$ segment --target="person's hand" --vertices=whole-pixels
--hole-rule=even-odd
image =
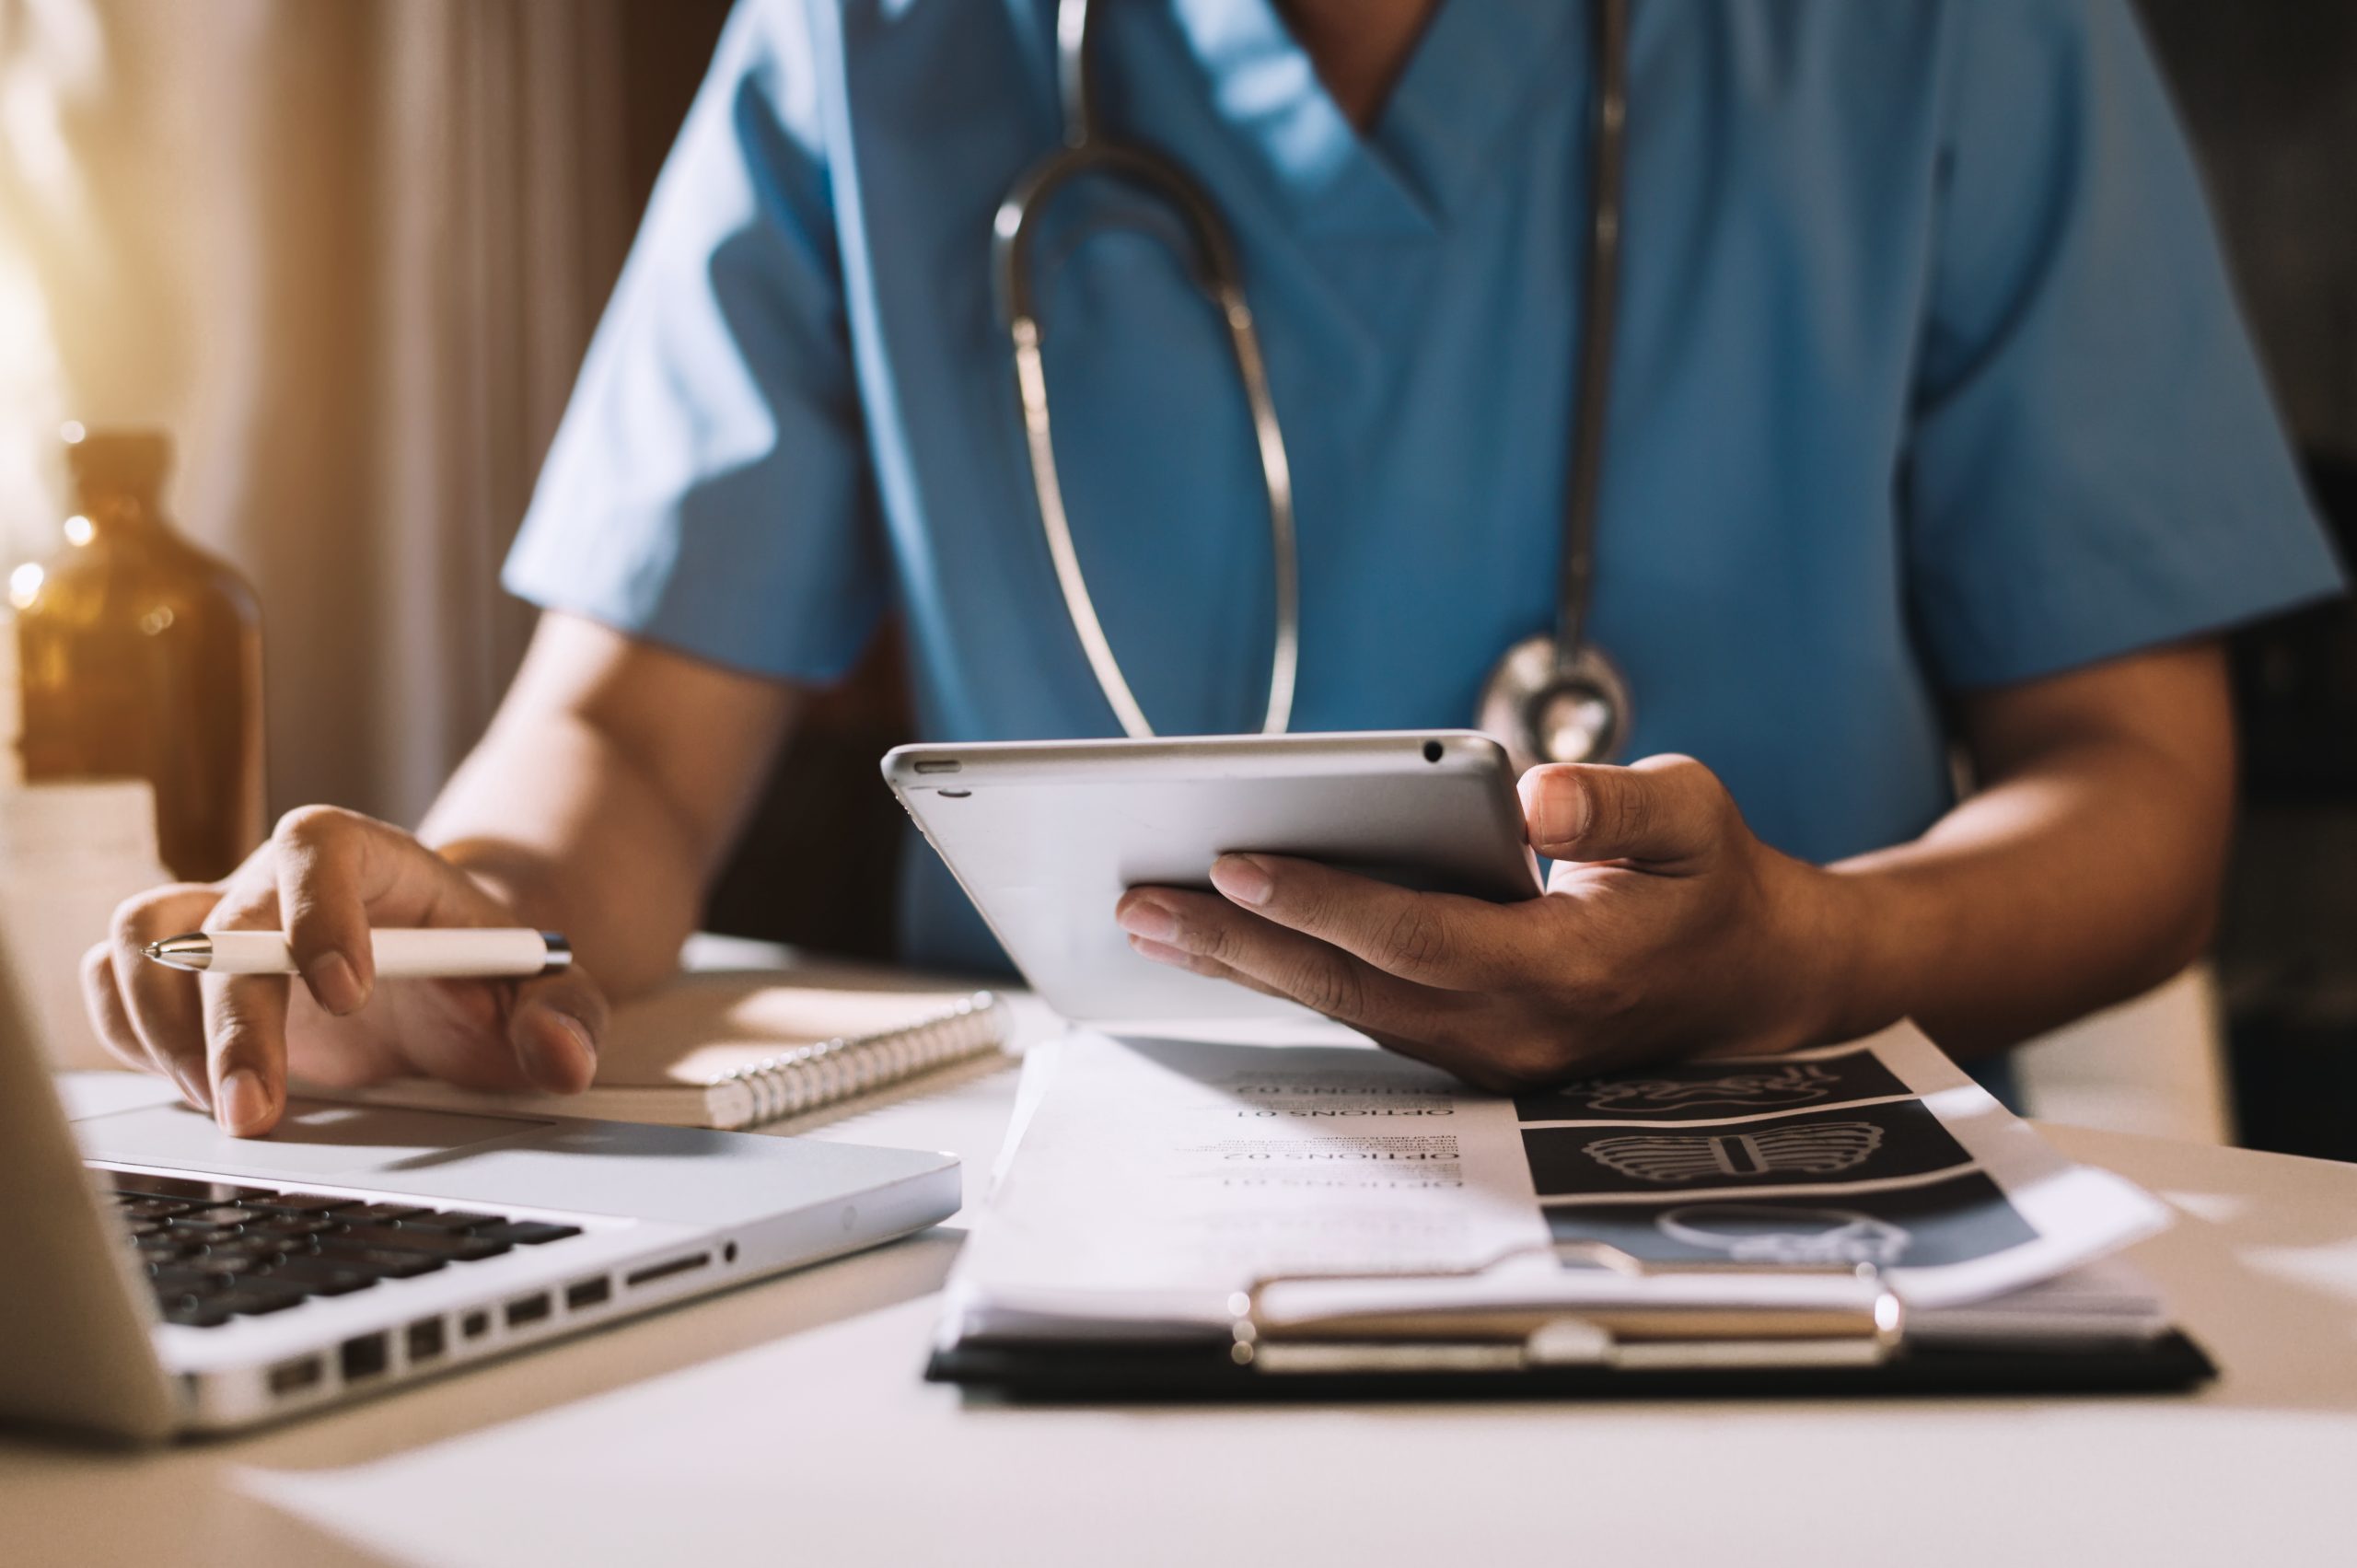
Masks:
[[[372,927],[512,927],[528,923],[470,875],[396,828],[345,811],[314,806],[287,815],[268,842],[220,884],[167,886],[133,898],[117,909],[109,939],[91,949],[82,964],[87,999],[102,1041],[124,1063],[169,1076],[193,1108],[211,1111],[227,1132],[249,1136],[269,1132],[283,1113],[288,1071],[324,1086],[352,1086],[406,1074],[424,1074],[474,1088],[575,1092],[588,1085],[608,1012],[601,992],[578,967],[528,980],[401,981],[377,985],[368,935]],[[169,969],[144,957],[147,943],[192,930],[284,929],[302,976],[298,986],[285,977],[200,975]]]
[[[1627,767],[1562,765],[1532,769],[1519,786],[1531,847],[1556,861],[1546,894],[1517,905],[1407,890],[1305,861],[1260,854],[1224,855],[1210,871],[1216,894],[1154,887],[1129,889],[1115,911],[1135,950],[1151,958],[1294,1000],[1484,1087],[1515,1090],[1675,1054],[1769,1051],[1807,1043],[1821,1031],[1838,985],[1837,877],[1761,845],[1714,774],[1690,758],[1658,757]]]

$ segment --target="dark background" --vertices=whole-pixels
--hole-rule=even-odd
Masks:
[[[2287,422],[2346,562],[2357,517],[2357,5],[2345,0],[2140,0],[2139,7],[2194,138],[2243,299]],[[2235,647],[2245,758],[2245,797],[2218,959],[2226,997],[2241,1141],[2257,1147],[2357,1159],[2357,617],[2336,606],[2250,630]],[[751,829],[710,912],[714,927],[857,954],[887,952],[900,817],[875,775],[875,758],[908,735],[897,643],[888,634],[851,682],[819,703],[781,768],[780,786]],[[627,7],[626,122],[633,203],[643,204],[729,9],[726,0],[669,0]]]

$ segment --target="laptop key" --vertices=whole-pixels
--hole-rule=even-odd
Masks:
[[[184,1201],[152,1198],[136,1198],[117,1194],[118,1212],[128,1220],[135,1222],[154,1221],[187,1213],[193,1205]]]
[[[305,1294],[326,1296],[343,1295],[371,1287],[379,1283],[377,1274],[321,1259],[290,1258],[273,1265],[261,1278],[270,1283],[301,1289]]]
[[[393,1227],[357,1227],[336,1235],[337,1241],[361,1247],[397,1251],[412,1251],[453,1260],[477,1260],[511,1250],[509,1242],[465,1235]]]
[[[581,1235],[581,1227],[545,1222],[516,1220],[484,1226],[471,1232],[472,1237],[483,1239],[503,1241],[528,1246],[536,1246]]]
[[[221,1228],[210,1230],[182,1230],[176,1232],[196,1241],[211,1254],[245,1254],[277,1251],[290,1247],[302,1245],[308,1238],[277,1237],[256,1230]]]
[[[414,1203],[382,1202],[364,1204],[339,1211],[333,1216],[336,1221],[354,1225],[366,1225],[389,1224],[415,1215],[433,1212]]]
[[[314,1215],[355,1209],[361,1206],[362,1200],[321,1194],[290,1193],[267,1193],[243,1200],[247,1207],[289,1214]]]
[[[260,1281],[242,1282],[226,1295],[206,1298],[210,1304],[239,1316],[255,1316],[276,1312],[300,1305],[305,1298],[302,1293],[289,1289],[277,1288]]]
[[[331,1233],[342,1227],[332,1216],[286,1214],[273,1218],[252,1227],[252,1234],[288,1237],[311,1237]]]
[[[204,1250],[202,1244],[182,1235],[164,1234],[136,1238],[134,1248],[144,1260],[151,1264],[195,1256]]]
[[[166,1322],[197,1328],[209,1328],[221,1326],[229,1320],[230,1313],[215,1301],[183,1298],[163,1304],[161,1315]]]
[[[503,1223],[505,1216],[493,1214],[482,1214],[460,1211],[443,1211],[423,1210],[395,1221],[399,1228],[453,1233],[470,1231],[477,1227]]]
[[[195,1210],[172,1217],[171,1224],[186,1227],[232,1227],[240,1228],[259,1225],[273,1217],[261,1211],[238,1205],[230,1204]]]
[[[149,1270],[151,1287],[161,1296],[196,1295],[201,1296],[224,1294],[231,1287],[228,1276],[205,1272],[183,1266]]]
[[[247,1199],[271,1196],[264,1191],[235,1184],[111,1170],[95,1169],[92,1175],[108,1189],[118,1193],[161,1198],[180,1199],[198,1203],[215,1204],[242,1202]]]
[[[318,1259],[341,1266],[364,1270],[382,1278],[404,1279],[437,1271],[446,1266],[446,1259],[419,1252],[389,1251],[366,1247],[343,1245],[331,1237],[316,1254]]]

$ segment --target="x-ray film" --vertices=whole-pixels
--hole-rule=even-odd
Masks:
[[[1515,1098],[1516,1114],[1522,1124],[1716,1121],[1909,1098],[1913,1092],[1868,1048],[1861,1046],[1805,1057],[1732,1058],[1672,1064],[1627,1074],[1593,1079]]]
[[[1971,1169],[1972,1158],[1918,1098],[1864,1107],[1716,1124],[1554,1127],[1523,1126],[1520,1134],[1541,1202],[1601,1199],[1644,1201],[1706,1191],[1741,1197],[1760,1190],[1838,1190],[1925,1179]]]
[[[1969,1261],[2035,1241],[2036,1234],[1990,1178],[1972,1172],[1925,1184],[1836,1195],[1720,1198],[1643,1206],[1561,1206],[1549,1209],[1550,1226],[1558,1240],[1603,1241],[1650,1262],[1705,1261],[1809,1265],[1871,1264],[1880,1268],[1943,1266]]]

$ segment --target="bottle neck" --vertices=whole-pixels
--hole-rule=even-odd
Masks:
[[[168,530],[154,494],[113,485],[85,485],[78,494],[76,513],[67,525],[68,538],[75,544],[88,543],[93,538],[127,540],[148,537]]]

